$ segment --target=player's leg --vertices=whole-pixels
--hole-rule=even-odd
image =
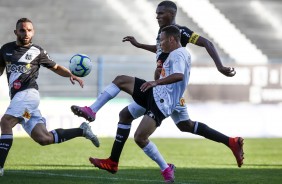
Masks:
[[[13,134],[12,129],[19,121],[19,119],[7,114],[5,114],[1,119],[0,124],[1,128],[0,147],[0,176],[3,176],[4,174],[4,165],[10,149],[12,147],[13,139]]]
[[[92,158],[90,158],[90,161],[94,166],[107,171],[113,174],[117,172],[118,170],[118,164],[124,145],[127,140],[130,133],[131,125],[132,121],[137,118],[142,116],[145,112],[145,109],[134,102],[133,102],[128,106],[126,107],[120,112],[119,117],[119,121],[115,139],[112,148],[110,157],[106,159]]]
[[[82,117],[91,122],[95,120],[96,113],[110,100],[117,96],[118,94],[121,90],[131,95],[133,93],[134,83],[134,77],[127,76],[123,75],[116,77],[111,84],[108,85],[103,92],[99,95],[94,103],[88,107],[87,106],[83,107],[80,107],[75,105],[71,106],[71,109],[74,114],[80,117]]]
[[[124,145],[128,138],[130,133],[131,125],[132,121],[140,117],[145,114],[145,109],[134,102],[131,103],[131,104],[126,107],[120,112],[119,117],[119,121],[115,140],[112,148],[111,153],[110,159],[118,164],[120,156],[123,149]]]
[[[134,136],[135,141],[138,146],[143,150],[145,154],[158,164],[161,170],[161,172],[166,182],[173,182],[174,180],[174,174],[175,166],[172,164],[168,164],[164,159],[157,147],[153,142],[149,140],[149,136],[155,131],[157,127],[156,122],[154,119],[147,115],[144,115],[144,116],[137,129]]]
[[[30,106],[38,106],[39,102],[39,97],[38,93],[35,92],[33,99],[30,101],[27,99],[34,94],[29,90],[25,90],[17,93],[10,102],[9,106],[6,111],[4,115],[1,119],[0,125],[1,127],[0,148],[0,162],[1,174],[2,176],[4,171],[3,169],[6,159],[13,142],[13,134],[12,129],[15,125],[29,116]]]
[[[202,136],[210,140],[217,142],[222,143],[229,147],[232,151],[237,161],[238,166],[240,167],[242,166],[244,157],[243,156],[243,139],[240,137],[234,137],[236,138],[229,137],[220,132],[216,130],[211,128],[205,124],[200,122],[194,121],[192,121],[189,117],[186,106],[182,106],[177,106],[176,110],[173,112],[171,116],[173,120],[179,129],[183,132],[188,132],[192,133],[196,135]]]
[[[84,137],[87,139],[91,140],[92,143],[97,147],[99,147],[99,141],[97,137],[93,133],[89,125],[85,122],[81,124],[79,128],[63,129],[60,128],[58,129],[53,130],[49,132],[46,127],[46,123],[44,118],[42,117],[36,116],[32,116],[28,122],[22,125],[26,132],[30,135],[33,140],[43,146],[56,143],[61,143],[72,139],[78,137]]]

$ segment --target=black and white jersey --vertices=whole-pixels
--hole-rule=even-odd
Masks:
[[[200,36],[188,28],[184,26],[176,25],[180,30],[181,36],[181,40],[180,40],[182,47],[186,47],[188,43],[192,43],[195,44],[199,37]],[[156,56],[159,69],[160,68],[162,64],[168,56],[168,53],[163,53],[160,46],[160,37],[161,29],[159,29],[157,38],[156,39],[156,43],[157,49]]]
[[[38,85],[36,81],[38,77],[39,73],[39,69],[41,65],[45,67],[50,68],[54,67],[57,64],[52,60],[51,60],[46,51],[41,48],[40,46],[32,44],[26,47],[16,45],[16,42],[11,42],[2,46],[0,50],[0,66],[5,67],[6,69],[7,78],[10,91],[11,100],[17,92],[25,90],[25,89],[34,88],[38,90]]]

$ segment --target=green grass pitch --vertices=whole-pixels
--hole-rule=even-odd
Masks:
[[[132,184],[163,183],[163,179],[160,173],[158,166],[144,154],[142,150],[134,143],[133,139],[129,139],[126,144],[121,158],[117,174],[111,174],[105,171],[92,167],[88,160],[89,156],[101,158],[108,158],[114,138],[101,138],[101,148],[94,147],[91,142],[83,138],[79,138],[60,144],[41,147],[29,138],[15,138],[6,163],[4,176],[0,178],[0,184],[89,184],[105,184],[109,183],[122,184]],[[282,139],[245,139],[244,149],[245,155],[244,165],[240,168],[237,167],[235,159],[229,149],[225,145],[204,139],[151,139],[159,148],[167,162],[176,164],[175,183],[184,184],[244,184],[280,184],[282,181]]]

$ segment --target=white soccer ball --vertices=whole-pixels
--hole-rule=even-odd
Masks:
[[[69,69],[73,75],[80,77],[84,77],[88,75],[91,71],[92,67],[92,63],[90,58],[87,55],[83,54],[76,54],[70,59],[69,64]]]

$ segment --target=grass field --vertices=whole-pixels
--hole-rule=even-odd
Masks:
[[[4,177],[0,177],[0,184],[39,184],[43,183],[62,184],[105,184],[109,183],[126,184],[164,183],[158,167],[155,163],[145,156],[142,150],[137,147],[132,139],[129,139],[126,145],[119,164],[119,172],[114,175],[102,170],[92,167],[87,160],[89,156],[104,158],[108,157],[111,149],[113,138],[105,138],[101,139],[101,148],[94,148],[91,143],[83,138],[78,138],[62,144],[42,147],[33,142],[30,138],[15,138],[12,149],[10,151],[6,164]],[[250,184],[258,184],[262,183],[271,184],[277,184],[282,182],[282,139],[245,139],[245,163],[242,168],[238,168],[234,158],[230,150],[225,145],[202,139],[151,139],[158,146],[164,157],[167,161],[176,165],[176,179],[175,183],[190,184],[205,184],[230,183],[239,184],[243,183]]]

